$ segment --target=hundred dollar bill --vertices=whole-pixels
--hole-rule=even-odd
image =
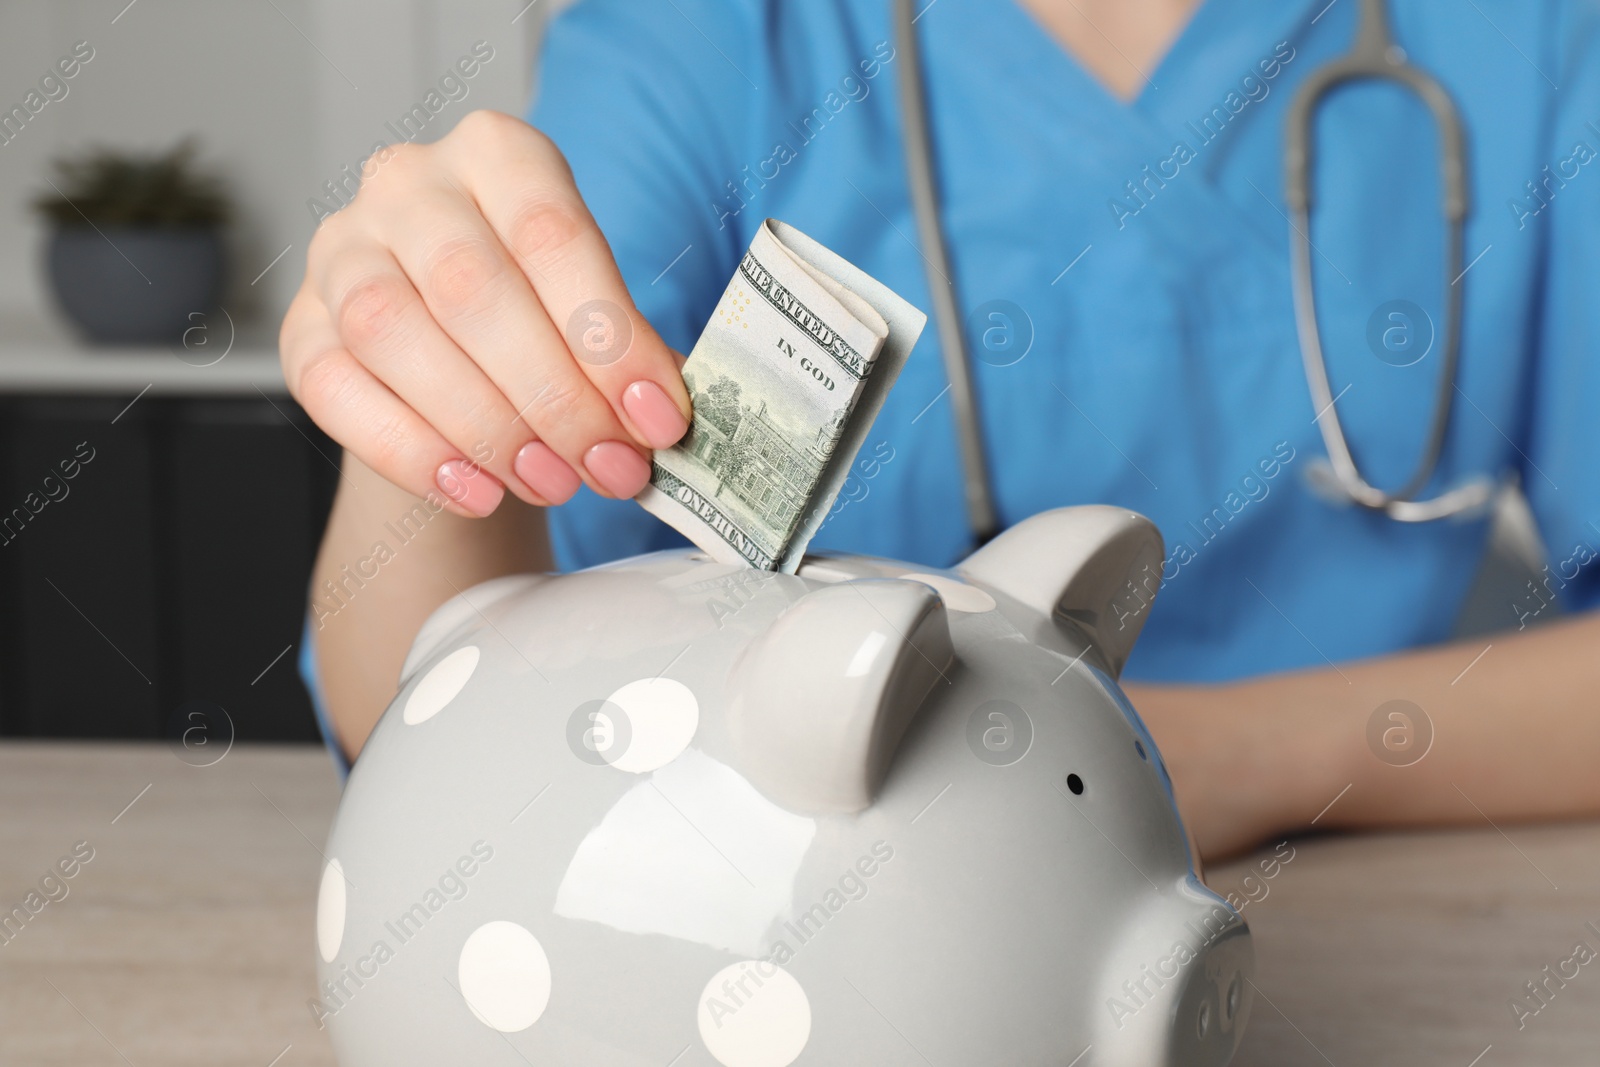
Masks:
[[[634,499],[719,561],[792,573],[843,484],[859,447],[925,323],[925,315],[877,281],[789,225],[768,218],[761,226],[682,370],[693,405],[691,428],[677,445],[654,453],[651,481]]]

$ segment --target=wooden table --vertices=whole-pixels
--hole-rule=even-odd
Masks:
[[[303,1067],[333,1064],[330,1047],[305,1005],[313,990],[313,911],[323,843],[338,796],[326,754],[307,747],[237,747],[213,767],[190,767],[163,745],[14,743],[0,746],[0,903],[14,904],[81,840],[94,854],[66,883],[68,895],[45,906],[0,947],[0,1063],[73,1067]],[[1256,933],[1259,993],[1238,1067],[1323,1065],[1479,1067],[1600,1064],[1600,959],[1587,964],[1519,1029],[1509,1003],[1545,966],[1560,967],[1580,938],[1600,952],[1600,940],[1584,923],[1600,924],[1600,824],[1296,840],[1294,858],[1269,879],[1247,883],[1260,899],[1244,909]],[[1220,892],[1243,886],[1251,860],[1208,872]]]
[[[326,752],[311,746],[236,747],[212,767],[189,766],[164,744],[20,743],[0,745],[0,908],[16,902],[79,841],[87,841],[95,855],[68,883],[68,896],[43,908],[0,952],[0,1064],[60,1067],[303,1067],[334,1064],[330,1045],[304,1004],[314,991],[314,905],[324,843],[337,802],[338,785]]]

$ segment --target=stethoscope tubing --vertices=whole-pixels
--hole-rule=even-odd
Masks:
[[[909,186],[925,265],[933,313],[947,377],[962,466],[966,508],[977,545],[983,545],[998,532],[999,527],[987,465],[968,353],[946,243],[941,227],[919,41],[915,30],[912,0],[895,0],[894,17],[903,131]]]
[[[1494,497],[1495,482],[1484,476],[1425,500],[1415,499],[1437,471],[1444,449],[1456,389],[1462,312],[1463,229],[1469,205],[1464,126],[1450,95],[1435,79],[1408,61],[1389,33],[1387,0],[1361,0],[1357,38],[1352,51],[1311,73],[1290,104],[1285,128],[1285,186],[1290,215],[1290,273],[1297,332],[1308,388],[1329,460],[1317,480],[1320,488],[1339,498],[1404,523],[1428,522],[1478,511]],[[1332,89],[1354,80],[1391,80],[1415,92],[1428,107],[1439,130],[1443,212],[1447,222],[1439,385],[1428,434],[1415,471],[1399,490],[1388,492],[1371,485],[1361,473],[1339,418],[1322,348],[1315,296],[1310,231],[1315,110]],[[999,531],[964,330],[939,211],[921,51],[915,27],[914,0],[892,0],[908,184],[948,383],[962,468],[966,509],[979,545]]]
[[[1475,509],[1492,496],[1492,485],[1483,478],[1423,501],[1414,499],[1434,476],[1443,455],[1457,382],[1462,311],[1464,221],[1470,207],[1463,122],[1450,96],[1435,79],[1408,61],[1390,34],[1386,0],[1361,0],[1356,43],[1349,52],[1313,72],[1296,92],[1285,118],[1285,196],[1290,215],[1291,273],[1297,332],[1308,387],[1327,454],[1333,488],[1349,501],[1404,522],[1425,522]],[[1442,186],[1441,203],[1447,226],[1442,278],[1443,317],[1437,393],[1428,432],[1417,464],[1408,480],[1394,492],[1377,489],[1362,474],[1342,428],[1322,349],[1313,275],[1311,223],[1315,112],[1330,92],[1352,81],[1391,81],[1415,93],[1431,111],[1438,132]]]

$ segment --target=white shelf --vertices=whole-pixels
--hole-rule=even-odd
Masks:
[[[167,347],[101,347],[84,344],[49,322],[0,320],[0,395],[53,394],[114,395],[146,393],[151,396],[287,396],[287,390],[276,349],[270,341],[259,337],[236,336],[232,346],[190,351],[179,345]],[[211,352],[226,349],[226,355],[207,366],[197,365],[214,357]]]

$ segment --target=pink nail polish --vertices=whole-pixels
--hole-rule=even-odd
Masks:
[[[650,479],[651,466],[635,449],[620,441],[603,441],[589,449],[584,458],[585,468],[603,488],[618,498],[630,498],[640,491]]]
[[[677,442],[687,430],[688,424],[679,409],[654,381],[640,380],[627,387],[623,394],[623,406],[629,417],[643,434],[651,448],[665,448]]]
[[[476,464],[460,459],[446,462],[436,472],[435,480],[440,490],[451,500],[474,515],[485,517],[494,512],[504,495],[504,487],[496,478]]]
[[[581,484],[581,479],[564,460],[545,444],[538,441],[531,441],[517,453],[513,465],[515,473],[529,488],[553,505],[563,504],[573,495]]]

